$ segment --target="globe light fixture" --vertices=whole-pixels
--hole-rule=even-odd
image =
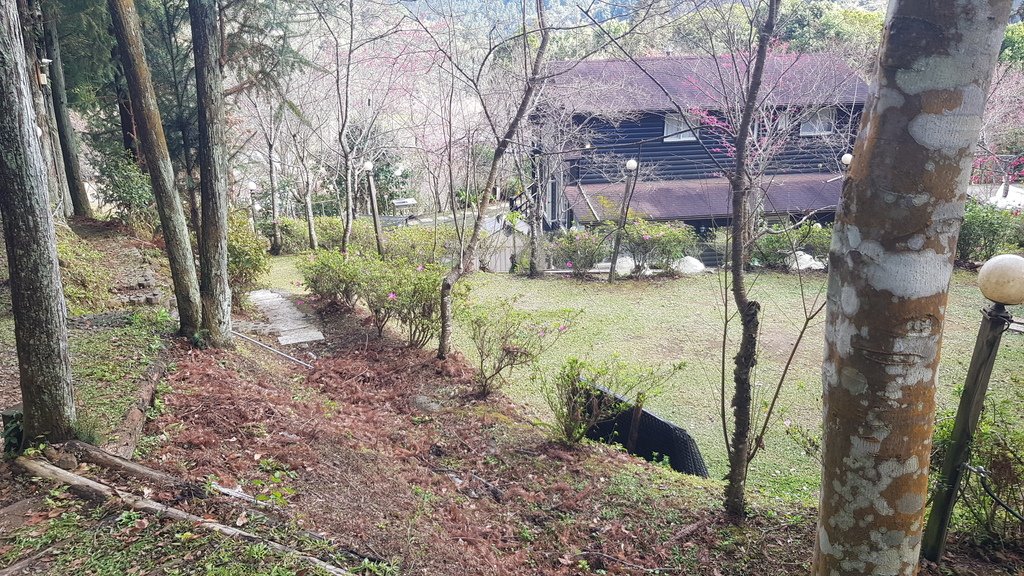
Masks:
[[[984,264],[978,274],[978,287],[986,298],[998,304],[1007,305],[1015,305],[1024,304],[1024,257],[1012,254],[1005,254],[993,257]]]
[[[363,165],[363,169],[368,172],[373,170],[374,166],[373,162],[369,160],[366,160]]]
[[[632,172],[637,170],[638,166],[638,160],[631,158],[625,163],[626,170]]]
[[[845,167],[849,167],[853,160],[853,155],[850,153],[844,153],[841,157],[840,161]]]

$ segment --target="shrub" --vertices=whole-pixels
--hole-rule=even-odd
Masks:
[[[542,376],[538,376],[548,405],[554,416],[554,422],[549,428],[555,440],[574,446],[581,442],[590,428],[599,423],[614,417],[623,411],[634,407],[642,409],[645,402],[659,393],[661,385],[681,368],[681,364],[665,369],[641,368],[634,366],[616,356],[611,359],[598,363],[586,362],[574,357],[568,358],[555,377],[549,380]],[[612,396],[595,393],[600,387],[616,396],[627,399],[629,403],[622,403]]]
[[[228,278],[232,293],[232,302],[235,307],[240,307],[250,291],[258,287],[270,271],[267,240],[253,232],[248,216],[243,210],[230,215],[228,225]]]
[[[387,258],[407,260],[412,263],[419,264],[438,263],[450,260],[455,254],[458,248],[456,231],[453,226],[439,225],[436,229],[431,226],[404,226],[393,228],[387,231],[385,242],[385,254]]]
[[[319,251],[308,259],[299,263],[299,269],[303,276],[305,285],[314,295],[323,300],[333,302],[342,302],[349,307],[353,307],[356,302],[358,284],[361,279],[364,262],[362,258],[355,256],[346,257],[340,251],[334,250]]]
[[[626,223],[623,229],[622,246],[635,262],[634,274],[646,268],[668,269],[673,261],[680,259],[697,246],[697,235],[690,226],[665,223],[656,223],[641,219],[636,219]]]
[[[321,216],[319,217],[314,217],[314,226],[316,231],[319,247],[327,249],[341,249],[344,230],[344,223],[343,219],[335,216]]]
[[[297,218],[283,217],[279,219],[279,227],[282,239],[281,254],[298,254],[309,250],[309,238],[306,220]]]
[[[383,336],[384,329],[392,317],[396,316],[398,311],[398,301],[396,272],[398,267],[392,263],[372,258],[360,258],[361,269],[356,288],[358,294],[372,314],[374,323],[379,336]]]
[[[104,155],[98,165],[99,183],[98,195],[100,200],[111,208],[112,215],[136,231],[151,234],[158,228],[159,220],[149,179],[126,153],[121,155]]]
[[[1017,223],[1012,213],[992,205],[968,199],[957,247],[957,258],[961,260],[987,260],[1000,251],[1014,249],[1010,244],[1014,243],[1015,230]]]
[[[479,396],[485,397],[505,384],[507,375],[515,368],[532,364],[569,329],[579,314],[578,310],[565,309],[546,313],[532,312],[516,309],[514,300],[503,300],[496,304],[465,306],[458,313],[467,329],[478,356],[477,391]]]
[[[570,269],[573,276],[579,278],[585,277],[591,268],[605,258],[608,252],[605,235],[591,230],[569,230],[553,239],[552,256],[556,265],[565,267]]]
[[[794,255],[798,250],[819,258],[827,258],[831,242],[832,226],[823,226],[817,223],[805,222],[799,226],[789,229],[779,226],[772,226],[765,230],[755,242],[754,249],[754,255],[758,262],[766,267],[782,269],[787,267],[787,259]]]
[[[396,296],[394,302],[396,313],[406,332],[409,345],[419,348],[424,347],[439,334],[441,323],[440,311],[441,299],[441,283],[448,270],[438,265],[414,265],[404,262],[390,264],[395,267],[393,290]],[[465,284],[457,284],[452,293],[453,308],[460,308],[468,293]]]
[[[1024,510],[1024,415],[1024,380],[1015,375],[1012,386],[990,392],[971,445],[970,462],[973,466],[984,468],[988,476],[987,481],[994,493],[1010,507],[1017,511]],[[1024,526],[996,503],[985,491],[980,479],[974,474],[965,472],[952,520],[953,526],[975,542],[985,545],[1024,541]],[[935,449],[932,458],[932,478],[937,479],[949,444],[956,410],[951,409],[938,417],[934,441]]]

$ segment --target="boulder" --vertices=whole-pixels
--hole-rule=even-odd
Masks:
[[[786,258],[786,264],[791,271],[816,270],[823,270],[827,267],[824,263],[807,253],[801,251],[797,251]]]
[[[691,256],[687,256],[672,263],[672,269],[680,274],[689,275],[699,274],[705,272],[706,268],[704,264],[697,258]]]

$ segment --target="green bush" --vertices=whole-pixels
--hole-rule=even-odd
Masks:
[[[477,394],[484,398],[505,384],[508,373],[518,367],[534,364],[539,356],[558,340],[572,325],[581,311],[564,309],[545,313],[524,311],[516,308],[514,300],[503,300],[493,304],[479,304],[461,307],[458,311],[459,320],[465,325],[477,354]]]
[[[317,235],[318,243],[318,247],[326,249],[341,249],[344,230],[344,223],[343,219],[335,216],[320,216],[314,218],[314,227]]]
[[[340,251],[334,250],[319,251],[308,259],[299,263],[299,269],[303,276],[305,286],[319,299],[326,301],[343,303],[349,307],[353,307],[356,302],[357,290],[364,266],[364,259],[356,256],[345,257]]]
[[[668,269],[672,263],[691,252],[697,245],[697,235],[690,226],[679,224],[657,223],[641,219],[636,219],[626,223],[623,229],[622,246],[635,262],[634,274],[646,268]]]
[[[1019,222],[1010,211],[1001,209],[995,206],[969,199],[966,205],[964,217],[957,246],[957,258],[961,260],[987,260],[998,252],[1014,250]]]
[[[232,302],[235,307],[240,307],[246,299],[248,292],[258,287],[268,274],[270,259],[266,240],[253,231],[247,214],[243,210],[230,215],[228,225],[228,278],[232,293]]]
[[[576,445],[584,439],[588,430],[596,424],[611,419],[624,410],[636,407],[642,408],[645,402],[659,393],[664,382],[680,369],[683,365],[676,365],[666,369],[640,368],[632,365],[617,356],[599,363],[583,361],[575,357],[568,358],[554,378],[548,379],[539,373],[535,374],[535,380],[539,380],[547,402],[555,420],[549,427],[554,440],[570,445]],[[629,401],[625,404],[610,396],[593,394],[599,387]]]
[[[431,226],[403,226],[390,229],[386,231],[385,240],[385,254],[387,258],[404,260],[417,264],[439,263],[443,261],[449,261],[458,251],[458,241],[455,228],[451,226],[439,225],[436,229]]]
[[[298,254],[309,250],[309,238],[307,224],[304,219],[285,217],[279,218],[279,227],[282,239],[281,254]]]
[[[765,230],[755,242],[753,256],[762,265],[771,268],[783,269],[787,267],[787,259],[794,255],[798,250],[821,259],[827,258],[831,242],[832,226],[823,226],[817,223],[806,222],[789,230],[781,226],[772,226]]]
[[[581,278],[585,277],[594,266],[607,256],[608,252],[606,236],[596,231],[583,229],[585,230],[569,230],[553,239],[552,246],[552,257],[556,266],[568,268],[574,277]]]
[[[151,234],[159,227],[159,219],[155,208],[154,199],[149,178],[126,153],[122,155],[103,156],[97,167],[99,178],[98,196],[101,202],[110,207],[111,215],[136,231]]]
[[[994,493],[1010,507],[1018,511],[1024,510],[1024,378],[1013,376],[1013,386],[990,392],[971,445],[970,462],[973,466],[984,468],[988,476],[987,480]],[[978,544],[989,545],[1024,541],[1024,526],[996,503],[985,491],[980,479],[974,473],[965,473],[952,519],[953,528]],[[950,409],[937,417],[932,464],[932,480],[938,480],[944,457],[949,444],[956,410]]]
[[[441,283],[448,269],[432,264],[414,266],[410,263],[394,263],[393,283],[394,303],[398,318],[406,332],[409,345],[419,348],[423,348],[438,335],[441,325],[440,309],[441,303]],[[467,296],[467,284],[457,284],[452,293],[452,304],[455,309],[461,308]]]

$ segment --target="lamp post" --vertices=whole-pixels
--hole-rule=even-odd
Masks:
[[[368,185],[370,197],[371,212],[375,235],[376,244],[379,256],[383,259],[384,253],[381,228],[378,209],[375,182],[373,176],[374,163],[368,160],[364,163],[363,167],[367,174]]]
[[[638,163],[636,159],[631,158],[625,163],[626,175],[626,184],[620,212],[618,224],[613,244],[613,251],[610,264],[608,282],[613,282],[616,275],[616,265],[620,249],[621,237],[628,213],[628,209],[635,186]]]
[[[992,304],[983,310],[982,320],[946,454],[933,498],[932,508],[923,538],[922,551],[923,557],[937,563],[942,556],[950,520],[972,440],[977,426],[1001,337],[1013,319],[1005,306],[1024,303],[1024,257],[1013,255],[1001,255],[988,260],[978,274],[978,285],[982,293]]]
[[[249,181],[246,186],[248,191],[250,206],[251,223],[253,232],[254,234],[258,234],[257,225],[258,212],[259,208],[256,198],[256,192],[258,188],[255,182]]]

